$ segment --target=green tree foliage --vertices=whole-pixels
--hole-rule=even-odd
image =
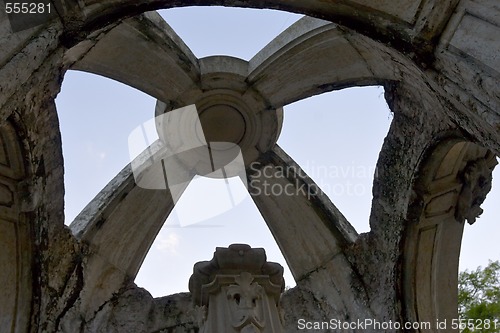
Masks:
[[[488,265],[484,269],[480,267],[473,271],[464,271],[459,274],[459,292],[458,296],[459,306],[459,314],[461,321],[466,322],[470,320],[475,324],[470,327],[466,327],[461,331],[465,333],[472,332],[500,332],[500,261],[490,261]],[[489,321],[490,325],[483,325]]]

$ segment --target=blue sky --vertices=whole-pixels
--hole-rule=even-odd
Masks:
[[[382,87],[349,88],[321,95],[286,106],[282,133],[278,144],[299,163],[327,194],[359,232],[369,231],[368,220],[371,204],[371,189],[374,169],[378,155],[392,118],[385,101]],[[66,202],[65,206],[66,220],[68,225],[82,208],[129,162],[127,139],[132,130],[154,117],[155,100],[146,94],[108,79],[85,73],[70,71],[66,75],[61,92],[56,101],[60,118],[65,162]],[[269,260],[286,264],[264,221],[250,198],[246,196],[234,207],[206,221],[207,225],[218,225],[210,228],[180,228],[177,211],[169,217],[151,249],[136,280],[137,284],[146,288],[156,297],[186,290],[194,262],[211,259],[216,246],[227,246],[232,243],[247,243],[255,247],[265,247]],[[160,11],[162,15],[191,49],[198,58],[211,55],[229,55],[248,60],[279,33],[301,17],[298,15],[275,11],[211,7],[194,7]],[[496,243],[500,228],[497,222],[500,209],[495,203],[500,202],[500,168],[495,173],[494,187],[483,207],[486,211],[474,226],[466,226],[462,250],[461,269],[487,265],[488,259],[500,259],[500,251]],[[213,199],[204,205],[196,204],[197,210],[202,213],[206,206],[223,205],[222,200]],[[186,190],[186,198],[197,193],[194,184]],[[288,286],[295,285],[288,270],[285,277]]]

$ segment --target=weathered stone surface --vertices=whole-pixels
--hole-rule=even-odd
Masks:
[[[146,290],[134,286],[130,286],[122,291],[119,295],[115,295],[110,301],[104,304],[94,318],[84,325],[84,330],[89,332],[104,333],[126,333],[149,332],[174,333],[195,332],[197,327],[193,319],[193,307],[190,293],[178,294],[154,299]]]

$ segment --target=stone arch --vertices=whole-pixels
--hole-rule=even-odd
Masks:
[[[30,324],[32,289],[32,253],[31,228],[28,220],[22,212],[22,200],[21,183],[25,178],[25,171],[22,147],[14,127],[9,120],[0,125],[0,264],[2,268],[2,274],[0,274],[0,283],[1,287],[0,294],[0,326],[3,331],[11,333],[27,332]]]
[[[420,80],[423,75],[415,65],[400,53],[382,44],[348,29],[326,21],[305,17],[286,30],[254,56],[249,62],[243,61],[238,66],[230,64],[227,70],[245,78],[249,87],[258,91],[265,96],[270,107],[281,107],[294,101],[325,92],[352,86],[382,85],[392,81],[401,81]],[[72,69],[81,70],[111,78],[136,88],[165,102],[171,101],[177,105],[186,105],[192,102],[192,95],[206,88],[206,78],[212,70],[207,63],[213,63],[210,58],[198,59],[161,17],[156,13],[146,13],[109,27],[97,37],[84,41],[67,51],[65,57],[66,64]]]
[[[479,207],[486,197],[491,188],[492,172],[497,163],[495,155],[488,150],[468,141],[456,137],[441,141],[437,146],[433,147],[421,166],[413,188],[414,197],[409,212],[410,216],[404,241],[403,274],[403,292],[405,303],[406,320],[413,322],[426,322],[447,321],[449,326],[453,318],[458,318],[457,293],[459,256],[465,220],[473,224],[477,216],[482,212]]]
[[[326,21],[305,17],[285,31],[248,62],[225,57],[197,59],[169,26],[155,13],[148,13],[128,19],[108,31],[96,40],[83,42],[66,52],[66,61],[72,68],[105,76],[135,87],[161,100],[176,105],[187,105],[195,102],[197,94],[211,85],[211,76],[229,78],[239,77],[237,89],[259,93],[263,97],[267,108],[279,108],[286,104],[317,94],[346,87],[379,84],[393,84],[413,79],[405,91],[416,99],[435,100],[425,89],[411,89],[422,81],[421,72],[400,54],[370,39]],[[77,219],[71,227],[75,235],[90,243],[99,244],[100,248],[110,254],[102,255],[129,277],[134,277],[165,218],[173,207],[168,193],[141,190],[136,187],[130,169],[126,167]],[[124,252],[109,244],[117,244],[116,228],[123,228],[138,241],[137,247],[131,246],[135,241],[120,247]],[[149,208],[131,209],[144,201],[133,199],[136,191],[139,198],[149,198],[147,202],[162,202],[167,198],[168,205],[149,213]],[[299,167],[278,147],[273,153],[277,164]],[[135,211],[134,219],[149,217],[139,225],[131,219],[130,211]],[[163,69],[160,74],[156,75],[158,65]],[[351,235],[346,237],[346,243],[352,242]],[[125,51],[130,51],[127,57],[122,55]],[[297,273],[298,278],[307,272]],[[261,205],[262,212],[268,209]],[[144,233],[144,237],[136,236]]]
[[[194,1],[144,0],[140,1],[122,0],[114,0],[104,4],[94,0],[88,0],[79,5],[83,7],[78,14],[78,23],[76,23],[74,15],[69,17],[74,22],[69,22],[65,40],[70,44],[81,39],[86,33],[103,27],[109,23],[148,11],[174,7],[189,6],[203,6],[216,5],[232,7],[265,8],[289,11],[336,22],[385,43],[392,43],[396,49],[412,55],[424,62],[432,61],[431,55],[433,43],[428,40],[430,36],[441,34],[445,24],[449,18],[450,10],[457,5],[458,0],[437,1],[407,0],[396,5],[388,0],[375,3],[363,0],[355,0],[332,4],[321,0],[289,2],[284,0],[247,1],[198,0]]]
[[[377,1],[349,0],[332,3],[328,1],[199,1],[188,3],[198,5],[218,4],[268,7],[291,10],[330,20],[371,38],[366,38],[368,49],[378,42],[391,52],[376,53],[401,65],[403,77],[385,83],[396,118],[382,151],[380,179],[374,183],[374,210],[371,218],[372,232],[367,235],[354,235],[332,206],[317,196],[312,203],[317,214],[310,215],[321,241],[311,245],[310,258],[304,257],[301,250],[293,254],[298,268],[303,261],[311,265],[296,273],[305,281],[298,290],[316,306],[314,314],[318,320],[340,314],[362,318],[399,319],[403,306],[411,318],[415,302],[407,301],[393,290],[400,286],[401,256],[405,255],[401,248],[413,177],[423,155],[436,132],[458,128],[468,132],[469,136],[499,154],[498,77],[498,44],[488,42],[489,36],[498,36],[498,7],[495,0],[399,1],[405,9],[410,5],[409,16],[401,17],[393,1]],[[58,75],[63,45],[72,46],[94,33],[81,47],[84,53],[120,19],[158,8],[184,4],[186,2],[117,0],[108,1],[84,0],[72,8],[68,5],[77,1],[63,1],[69,10],[47,26],[19,33],[0,41],[7,51],[2,59],[3,92],[0,96],[2,120],[25,104],[36,100],[50,103],[60,85]],[[105,294],[98,288],[89,292],[62,297],[62,303],[69,301],[60,312],[47,314],[45,324],[60,320],[76,301],[83,306],[73,318],[79,320],[87,315],[89,300],[94,302],[91,313],[111,298],[112,293],[128,281],[147,246],[147,242],[156,229],[141,228],[141,234],[127,229],[126,239],[146,237],[144,243],[134,244],[138,254],[131,253],[122,257],[113,256],[109,237],[101,237],[100,241],[105,255],[94,248],[85,253],[85,287],[98,285],[110,293]],[[88,209],[93,225],[88,235],[91,240],[101,226],[119,225],[119,218],[135,219],[123,207],[122,198],[145,199],[147,193],[134,189],[126,168]],[[58,202],[60,196],[44,195],[40,200],[56,213],[38,218],[42,225],[52,224],[55,235],[62,234],[56,222],[63,209]],[[268,162],[275,166],[293,164],[290,158],[277,149],[268,155]],[[423,277],[429,281],[418,293],[436,289],[434,277],[440,271],[431,266]],[[41,297],[45,303],[59,303],[60,295],[46,294]],[[5,13],[1,13],[0,31],[10,33]],[[169,213],[144,210],[137,213],[151,214],[152,220]],[[17,91],[18,100],[12,100],[12,107],[2,107]],[[417,316],[426,317],[425,309],[417,303]],[[272,93],[268,99],[280,104],[290,96],[274,99]],[[59,247],[52,242],[46,252],[51,253]],[[45,137],[40,132],[32,131],[34,139]],[[74,229],[78,235],[86,227],[81,224]],[[325,289],[313,294],[319,281]],[[284,246],[293,247],[288,238],[284,234]],[[61,179],[62,173],[51,173],[52,179]],[[33,118],[31,113],[22,113],[21,118]],[[429,263],[429,257],[422,254],[424,263]],[[44,269],[42,274],[49,275],[54,271]],[[410,288],[409,301],[415,293]],[[68,317],[67,323],[78,325]],[[51,238],[44,233],[42,241]],[[310,270],[320,264],[322,269]],[[301,201],[302,207],[311,207]],[[56,128],[48,134],[58,133]],[[50,172],[58,168],[51,165]],[[325,305],[318,311],[318,304]],[[425,76],[419,69],[425,68]]]
[[[428,86],[425,75],[409,60],[400,53],[355,32],[328,22],[306,17],[283,33],[248,62],[233,58],[219,57],[196,59],[184,44],[157,14],[147,13],[126,20],[102,34],[96,39],[82,42],[66,53],[66,63],[74,68],[110,77],[140,89],[170,104],[181,106],[194,103],[204,89],[213,89],[215,84],[231,82],[231,87],[244,94],[261,96],[267,111],[309,96],[350,86],[384,84],[394,100],[404,97],[422,104],[421,110],[429,110],[443,107]],[[77,218],[71,226],[74,235],[90,246],[87,265],[85,290],[81,293],[82,313],[91,314],[125,284],[133,280],[158,232],[175,203],[168,191],[149,191],[136,186],[130,167],[126,167]],[[354,245],[358,238],[357,233],[329,199],[324,194],[312,197],[254,197],[255,202],[265,219],[284,255],[296,280],[303,281],[304,289],[313,290],[318,286],[318,280],[331,281],[332,286],[327,287],[330,313],[341,311],[354,313],[366,299],[355,290],[344,291],[342,297],[332,285],[342,285],[357,273],[351,271],[352,262],[344,256],[344,249]],[[302,169],[280,148],[276,146],[261,155],[261,167]],[[311,179],[298,172],[287,179],[271,179],[278,186],[286,186],[290,183],[316,186]],[[403,117],[414,114],[412,102],[395,110]],[[343,267],[343,272],[333,276],[328,272],[336,267]],[[130,45],[136,46],[126,58],[119,51],[128,50]],[[368,311],[358,312],[361,319],[374,316]],[[133,58],[146,63],[146,67],[134,66]],[[155,66],[162,66],[163,72],[155,76]],[[277,211],[275,207],[280,205],[294,209]],[[379,218],[373,223],[380,226],[384,220]],[[425,112],[418,116],[421,126]],[[404,139],[406,143],[412,141],[412,137]],[[400,130],[395,125],[392,132]],[[289,221],[284,228],[282,221]]]

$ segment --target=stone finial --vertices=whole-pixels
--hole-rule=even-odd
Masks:
[[[204,314],[197,316],[200,320],[200,332],[205,333],[231,332],[262,333],[271,333],[282,332],[282,324],[280,318],[279,302],[281,293],[284,289],[283,267],[277,263],[267,262],[264,249],[260,248],[252,249],[249,245],[239,244],[234,244],[226,248],[217,248],[211,261],[199,262],[195,264],[189,283],[189,288],[193,295],[193,302]]]

